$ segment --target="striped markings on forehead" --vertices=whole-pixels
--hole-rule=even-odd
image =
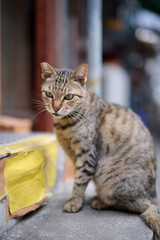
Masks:
[[[67,77],[71,75],[73,71],[74,70],[68,69],[57,69],[56,71],[58,76],[58,80],[60,77],[62,80]]]
[[[61,89],[63,91],[64,88],[68,81],[68,77],[71,76],[71,75],[73,71],[74,70],[68,69],[56,69],[57,74],[58,76],[55,81],[55,89]]]

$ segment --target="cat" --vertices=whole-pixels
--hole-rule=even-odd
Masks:
[[[64,204],[64,211],[74,213],[79,211],[82,207],[84,192],[90,180],[94,181],[98,195],[92,199],[91,206],[95,209],[103,209],[111,207],[120,210],[125,210],[140,213],[142,218],[151,229],[160,237],[160,216],[157,209],[155,184],[156,178],[156,158],[151,135],[140,119],[131,109],[114,104],[106,104],[94,93],[86,88],[88,66],[85,64],[80,65],[75,71],[68,69],[55,69],[45,62],[41,63],[43,84],[41,85],[42,98],[47,110],[54,118],[54,129],[56,133],[58,141],[75,166],[76,170],[73,189],[71,198]]]

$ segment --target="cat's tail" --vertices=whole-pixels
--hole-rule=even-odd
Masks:
[[[160,214],[158,212],[158,207],[156,205],[152,204],[153,205],[150,205],[148,209],[144,212],[141,215],[143,219],[146,223],[153,231],[153,233],[154,231],[159,238],[160,236]]]

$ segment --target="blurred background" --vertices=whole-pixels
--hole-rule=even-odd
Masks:
[[[0,131],[28,132],[31,131],[52,131],[53,126],[51,117],[46,112],[42,112],[40,89],[41,81],[41,75],[40,62],[45,61],[56,68],[76,68],[82,63],[87,63],[89,66],[88,81],[88,87],[92,88],[105,102],[111,102],[131,107],[135,112],[139,114],[143,121],[149,128],[153,135],[160,136],[160,0],[1,0],[1,57],[0,100]]]

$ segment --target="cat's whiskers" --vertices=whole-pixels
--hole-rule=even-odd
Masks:
[[[34,99],[33,102],[38,102],[44,104],[42,100]]]
[[[81,110],[79,109],[75,109],[75,110],[70,113],[69,113],[67,117],[68,121],[72,121],[73,122],[71,123],[76,122],[77,125],[75,126],[79,127],[80,123],[81,118],[82,120],[81,112],[80,114]],[[69,132],[69,137],[73,137],[74,133],[72,135],[72,131]]]
[[[42,101],[35,99],[33,100],[34,106],[30,109],[32,110],[36,109],[40,110],[47,107],[46,106]]]
[[[35,106],[30,110],[38,110],[39,111],[43,109],[46,109],[45,106],[39,106],[41,105],[37,106],[39,105]]]
[[[82,111],[82,110],[79,111],[77,115],[79,118],[79,120],[84,120],[85,124],[87,122],[88,124],[89,120],[88,118],[89,114],[89,111],[90,113],[89,108],[89,106],[87,109]]]
[[[40,100],[34,99],[33,102],[35,105],[40,105],[45,106],[44,102]]]
[[[41,111],[36,114],[35,115],[32,119],[33,120],[34,119],[40,114],[46,111],[46,107],[44,110],[44,108],[40,110]]]
[[[40,114],[46,111],[46,107],[44,103],[43,102],[38,100],[36,100],[32,101],[36,104],[31,108],[31,111],[35,110],[38,112],[32,117],[32,121],[34,119]]]
[[[71,116],[73,121],[76,122],[77,122],[77,127],[78,127],[82,124],[81,120],[85,121],[83,122],[88,122],[88,120],[87,116],[86,116],[83,114],[85,113],[80,110],[76,111],[76,110],[72,113],[70,113],[70,117]]]

